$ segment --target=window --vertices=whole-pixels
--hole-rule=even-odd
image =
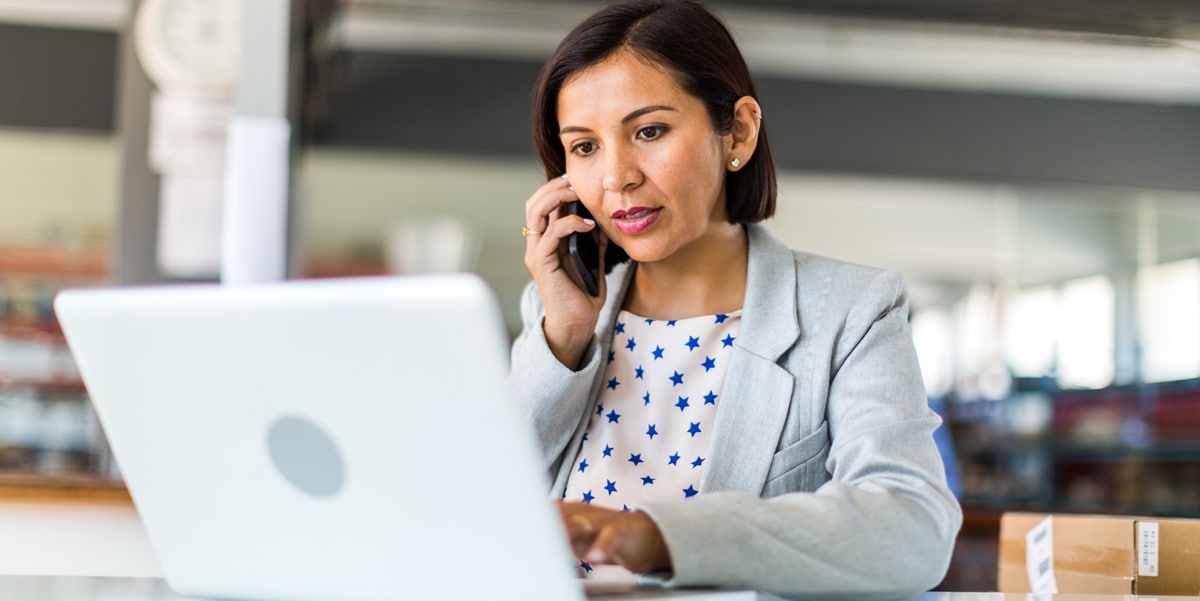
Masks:
[[[1144,382],[1160,382],[1200,377],[1200,258],[1142,267],[1138,271],[1136,281],[1137,325],[1141,348],[1141,369]]]
[[[1065,388],[1102,388],[1112,383],[1114,372],[1114,289],[1111,281],[1107,276],[1099,275],[1065,282],[1061,289],[1056,320],[1058,324],[1057,363],[1059,384]]]

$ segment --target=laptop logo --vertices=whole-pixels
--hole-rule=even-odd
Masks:
[[[302,492],[315,497],[325,498],[334,496],[343,488],[345,480],[345,464],[334,440],[313,422],[297,416],[284,416],[274,421],[269,428],[267,439],[270,456],[276,468],[287,481]]]

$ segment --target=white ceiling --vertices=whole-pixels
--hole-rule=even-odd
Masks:
[[[722,8],[721,15],[727,20],[751,66],[758,74],[915,87],[1170,103],[1200,104],[1200,46],[1194,41],[1157,39],[1083,33],[804,15],[760,8]],[[338,46],[383,51],[485,55],[537,60],[548,55],[563,34],[595,8],[587,4],[519,1],[347,0],[333,28],[332,35]]]
[[[792,11],[740,8],[721,9],[757,74],[930,88],[1200,105],[1200,42],[1184,40],[854,18],[805,16]],[[562,35],[600,3],[505,0],[345,0],[329,32],[333,42],[342,47],[383,51],[435,53],[539,60],[547,56]],[[118,31],[129,19],[131,0],[0,0],[0,22]]]

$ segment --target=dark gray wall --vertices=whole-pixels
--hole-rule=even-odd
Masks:
[[[1200,189],[1200,106],[1176,106],[925,90],[763,77],[757,82],[776,159],[783,168],[995,181],[1053,181],[1189,189]],[[512,61],[358,53],[345,56],[329,93],[330,111],[312,137],[317,145],[378,147],[458,153],[531,155],[529,96],[539,65]]]
[[[72,30],[0,24],[0,126],[65,129],[105,132],[112,131],[114,126],[115,72],[117,60],[117,35],[111,32]]]

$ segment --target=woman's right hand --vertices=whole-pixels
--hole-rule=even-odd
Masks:
[[[579,279],[573,264],[565,255],[565,238],[573,232],[586,233],[596,228],[595,223],[577,216],[566,214],[564,204],[579,199],[564,176],[551,180],[539,188],[527,201],[525,207],[525,225],[531,232],[526,235],[525,263],[537,285],[545,308],[544,333],[552,353],[569,369],[577,369],[593,335],[606,294],[605,277],[599,277],[599,296],[593,297],[576,283]],[[599,237],[602,275],[607,238],[601,233]]]

